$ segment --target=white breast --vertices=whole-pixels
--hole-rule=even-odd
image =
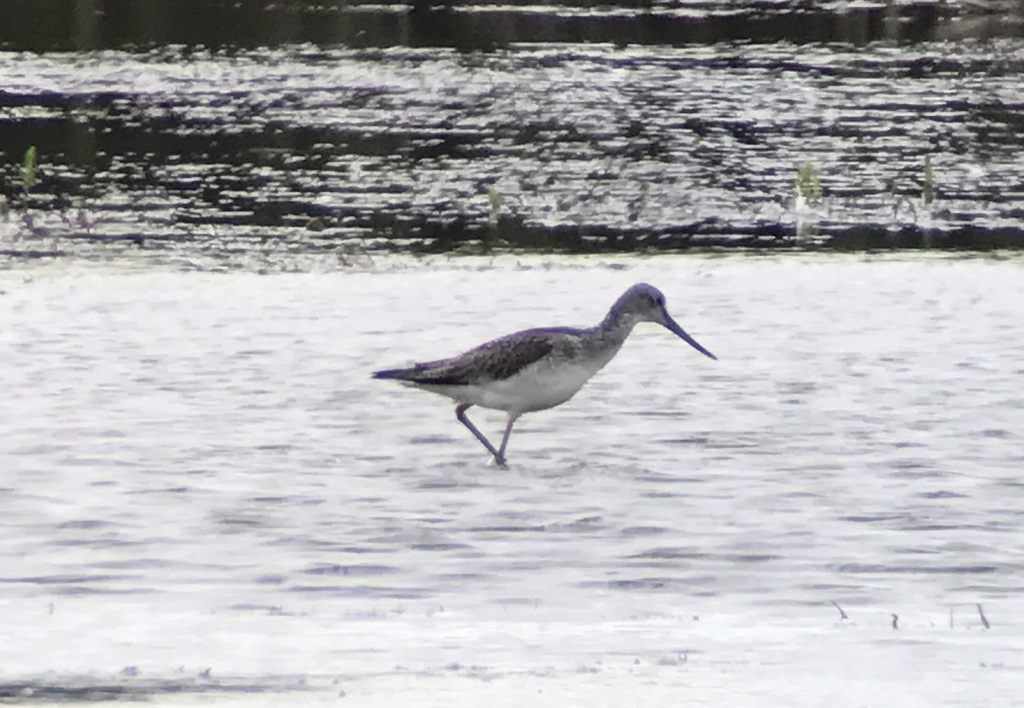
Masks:
[[[506,380],[490,382],[483,386],[471,386],[465,401],[482,407],[506,411],[517,414],[547,409],[561,404],[572,398],[594,374],[598,372],[610,358],[575,360],[571,362],[543,359]]]

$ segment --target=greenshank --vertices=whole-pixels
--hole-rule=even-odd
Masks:
[[[372,378],[393,380],[448,397],[456,402],[455,415],[488,451],[499,466],[506,466],[505,452],[514,423],[522,414],[553,408],[571,399],[591,377],[612,360],[636,325],[641,322],[656,322],[671,331],[707,357],[717,358],[682,329],[667,312],[664,294],[647,283],[639,283],[629,288],[612,306],[602,322],[591,328],[550,327],[529,329],[507,335],[481,345],[455,357],[416,364],[406,368],[387,369],[374,372]],[[467,417],[466,412],[473,405],[506,412],[507,422],[500,446],[495,447]]]

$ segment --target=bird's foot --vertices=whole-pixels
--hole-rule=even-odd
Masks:
[[[493,458],[495,465],[503,469],[508,467],[507,462],[504,456],[499,455],[495,455]]]

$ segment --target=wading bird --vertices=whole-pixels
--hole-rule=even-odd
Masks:
[[[456,416],[491,454],[498,465],[506,466],[505,453],[514,422],[523,414],[555,407],[571,399],[590,378],[611,361],[633,329],[639,322],[653,322],[663,326],[712,360],[717,358],[685,332],[666,311],[664,294],[647,283],[639,283],[629,288],[612,306],[602,322],[591,328],[552,327],[528,329],[498,338],[451,358],[415,364],[411,367],[375,371],[372,378],[393,380],[454,399]],[[473,405],[506,412],[508,417],[500,446],[496,448],[466,416],[466,411]]]

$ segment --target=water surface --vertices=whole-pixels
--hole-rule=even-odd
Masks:
[[[496,698],[542,705],[636,702],[860,705],[898,694],[906,705],[1008,705],[1020,691],[1022,461],[1024,280],[1019,259],[740,258],[570,259],[558,263],[507,257],[298,274],[204,274],[171,269],[62,264],[2,271],[0,455],[0,579],[6,640],[0,650],[6,688],[62,696],[76,687],[181,702],[243,690],[307,702],[334,700],[340,691],[366,705],[473,703]],[[680,323],[721,359],[709,361],[657,326],[640,326],[616,359],[569,404],[522,418],[511,441],[509,470],[495,469],[440,397],[369,379],[372,368],[446,355],[521,326],[595,323],[620,290],[639,279],[659,285]],[[501,415],[476,412],[481,428],[497,431]]]
[[[355,250],[590,252],[676,251],[706,246],[777,248],[990,248],[1024,245],[1022,152],[1024,49],[1019,31],[959,35],[950,29],[971,14],[959,5],[942,9],[956,17],[917,17],[936,6],[715,4],[589,7],[467,6],[423,12],[403,6],[322,7],[304,12],[287,2],[258,11],[247,4],[213,8],[209,25],[109,7],[93,44],[0,37],[0,163],[8,166],[0,185],[0,257],[91,256],[96,245],[123,244],[145,250],[185,250],[195,259],[272,250],[279,256],[327,252],[349,260]],[[29,146],[38,148],[36,181],[25,195],[17,171]],[[794,199],[798,170],[807,164],[821,190]],[[233,11],[248,17],[233,31],[213,32],[232,25]],[[1024,27],[1004,13],[1000,28]]]

